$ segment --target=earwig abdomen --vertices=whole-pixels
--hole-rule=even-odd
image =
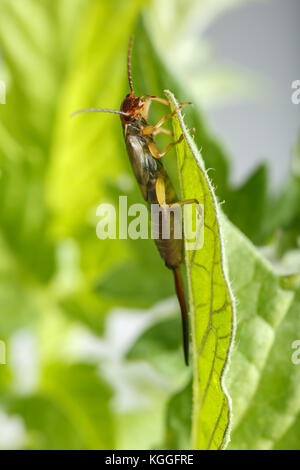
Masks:
[[[183,239],[176,239],[174,236],[174,218],[172,212],[167,214],[168,209],[160,209],[160,213],[159,213],[157,218],[158,222],[151,220],[151,226],[152,234],[156,235],[155,242],[157,247],[161,255],[165,262],[165,264],[168,268],[173,269],[177,268],[179,265],[183,263]],[[170,235],[168,238],[163,238],[164,235],[162,230],[163,224],[165,227],[169,225]]]
[[[176,269],[179,265],[183,263],[183,253],[182,244],[183,246],[182,240],[176,240],[171,238],[168,240],[160,239],[154,240],[160,253],[165,262],[165,265],[170,269]]]

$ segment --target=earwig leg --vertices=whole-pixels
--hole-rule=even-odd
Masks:
[[[181,206],[179,207],[189,204],[194,204],[194,203],[199,205],[199,203],[197,199],[190,199],[188,200],[182,201],[178,201],[170,205],[172,206],[169,207],[176,207]]]
[[[143,95],[142,99],[145,98],[143,108],[141,113],[144,119],[147,120],[152,102],[153,101],[159,102],[167,106],[170,106],[170,102],[168,100],[158,97],[150,95]]]
[[[160,206],[168,206],[169,208],[176,207],[180,207],[189,204],[195,204],[199,205],[199,204],[198,200],[194,198],[182,201],[177,201],[171,204],[167,204],[166,201],[166,193],[165,182],[164,178],[161,173],[159,173],[156,182],[156,193],[158,202]]]
[[[157,124],[152,127],[158,128],[162,126],[167,120],[171,118],[181,109],[185,106],[189,104],[193,104],[190,102],[183,102],[185,103],[180,103],[177,108],[172,111],[172,112],[165,116],[160,119]]]
[[[174,136],[174,132],[171,131],[162,127],[158,129],[153,132],[153,134],[154,136],[160,133],[163,133],[173,137]]]
[[[157,129],[158,129],[169,119],[173,117],[176,113],[186,105],[192,103],[187,102],[186,103],[182,103],[172,112],[165,116],[160,119],[157,124],[153,125],[148,125],[143,128],[140,132],[141,137],[142,136],[154,134]]]
[[[161,158],[167,154],[172,148],[183,140],[184,136],[182,133],[180,137],[177,141],[173,142],[172,142],[161,152],[160,153],[155,143],[154,142],[150,142],[148,145],[148,147],[153,157],[157,159]]]
[[[147,98],[145,101],[143,106],[141,110],[141,114],[143,118],[144,118],[147,122],[150,109],[152,103],[152,99],[151,98]]]
[[[192,204],[196,204],[197,214],[197,218],[200,219],[202,212],[201,208],[197,199],[187,199],[189,200],[179,201],[178,201],[174,203],[169,206],[171,208],[177,207],[181,207],[185,205]]]
[[[163,104],[167,106],[170,106],[170,102],[167,100],[156,96],[148,95],[143,95],[143,97],[147,98],[147,102],[149,100],[158,102]]]
[[[157,199],[160,206],[166,206],[166,194],[165,181],[161,173],[159,173],[156,182],[156,187],[155,187]]]

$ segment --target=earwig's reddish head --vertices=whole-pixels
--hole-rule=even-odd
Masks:
[[[127,95],[126,96],[121,105],[121,111],[126,114],[121,115],[121,119],[123,123],[127,123],[132,121],[135,119],[143,104],[141,99],[138,97],[136,97],[131,93]]]

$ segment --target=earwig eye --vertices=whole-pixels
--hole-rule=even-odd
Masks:
[[[127,98],[131,95],[129,94],[127,94],[126,97]]]
[[[124,120],[127,122],[133,121],[134,119],[134,117],[132,116],[124,116]]]

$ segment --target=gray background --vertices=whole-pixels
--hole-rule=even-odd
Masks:
[[[225,144],[233,160],[233,180],[240,183],[261,160],[268,161],[272,178],[273,186],[283,180],[289,168],[291,152],[295,145],[300,127],[300,105],[292,104],[291,97],[293,91],[290,86],[294,80],[300,79],[300,0],[270,0],[263,2],[255,2],[243,5],[223,15],[207,30],[205,36],[213,45],[218,62],[237,65],[261,77],[260,90],[256,97],[235,104],[209,110],[209,118],[213,129]]]

